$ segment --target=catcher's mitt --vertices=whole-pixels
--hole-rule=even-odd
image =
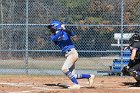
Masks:
[[[123,75],[126,76],[130,76],[129,70],[128,66],[125,66],[122,70]]]

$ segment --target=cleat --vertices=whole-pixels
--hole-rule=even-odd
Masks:
[[[89,79],[89,86],[92,87],[93,87],[94,79],[95,79],[95,75],[91,75],[91,77]]]
[[[138,76],[137,75],[137,72],[135,71],[134,71],[130,74],[134,77]]]
[[[140,87],[140,81],[137,81],[134,86],[136,87]]]
[[[67,88],[69,89],[80,89],[80,85],[76,84],[74,85]]]

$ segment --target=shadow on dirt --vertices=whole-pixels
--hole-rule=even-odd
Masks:
[[[65,84],[59,83],[57,84],[45,84],[43,85],[50,86],[57,86],[63,88],[68,88],[69,86]]]
[[[136,85],[136,82],[123,82],[124,85],[123,86],[136,87],[140,87]]]
[[[55,84],[45,84],[43,85],[50,86],[57,86],[63,88],[68,88],[69,86],[65,84],[59,83]],[[92,89],[94,88],[95,90],[95,87],[83,87],[83,86],[80,88]]]

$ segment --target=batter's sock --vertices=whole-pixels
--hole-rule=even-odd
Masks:
[[[87,79],[91,77],[91,75],[89,74],[75,74],[75,78],[80,79],[86,78]]]
[[[74,84],[78,84],[78,82],[74,75],[71,75],[73,74],[69,71],[68,70],[65,74]]]

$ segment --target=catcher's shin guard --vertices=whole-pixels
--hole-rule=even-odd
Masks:
[[[136,80],[136,81],[140,81],[140,72],[138,71],[133,71],[133,75]]]

